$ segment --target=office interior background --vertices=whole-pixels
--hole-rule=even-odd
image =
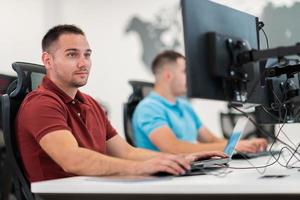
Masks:
[[[30,62],[41,64],[41,40],[46,31],[54,25],[67,23],[77,25],[85,31],[93,51],[92,56],[93,65],[88,83],[82,90],[99,100],[108,108],[109,117],[113,125],[123,137],[122,105],[133,91],[127,81],[131,80],[154,81],[153,77],[150,71],[150,64],[155,54],[165,49],[175,49],[184,54],[183,33],[179,0],[154,0],[150,1],[144,0],[49,0],[0,0],[0,25],[1,29],[0,50],[0,73],[5,74],[15,75],[10,64],[16,61]],[[265,30],[269,38],[270,47],[290,45],[300,42],[300,27],[295,25],[300,17],[300,1],[292,0],[216,0],[215,2],[226,5],[257,16],[265,23]],[[226,103],[217,101],[198,99],[192,99],[193,105],[205,125],[214,132],[221,135],[219,112],[227,110]],[[291,124],[284,127],[290,138],[300,138],[299,124]],[[265,48],[266,44],[263,36],[261,34],[261,47]]]

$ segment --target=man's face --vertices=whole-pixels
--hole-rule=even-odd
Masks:
[[[177,58],[175,66],[172,67],[172,77],[170,81],[172,93],[176,96],[180,96],[185,95],[187,91],[186,82],[186,68],[185,59],[181,58]]]
[[[91,65],[91,60],[90,58],[91,54],[91,50],[85,36],[78,34],[62,34],[59,38],[50,48],[49,58],[50,60],[48,64],[47,68],[49,72],[50,79],[57,84],[69,88],[77,88],[83,86],[87,83]]]

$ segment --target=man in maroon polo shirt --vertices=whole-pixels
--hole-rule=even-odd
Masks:
[[[77,88],[86,85],[91,66],[91,49],[83,31],[74,25],[60,25],[48,30],[42,41],[42,60],[45,66],[47,73],[39,88],[27,95],[20,108],[16,124],[19,148],[28,179],[32,182],[78,175],[94,176],[111,175],[150,175],[160,171],[175,174],[181,174],[190,168],[189,162],[193,159],[217,155],[221,157],[225,155],[218,152],[210,152],[183,156],[158,153],[133,147],[120,137],[111,125],[102,109],[94,99],[87,95],[80,92]]]

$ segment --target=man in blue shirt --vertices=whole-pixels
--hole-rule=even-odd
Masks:
[[[174,51],[165,51],[158,55],[154,60],[152,64],[152,71],[155,77],[155,81],[154,90],[144,99],[138,105],[133,115],[133,127],[136,145],[143,148],[172,153],[187,153],[211,150],[222,150],[226,147],[227,140],[223,139],[217,137],[204,126],[187,100],[181,96],[185,95],[186,91],[186,68],[184,56]],[[250,152],[257,152],[265,149],[267,145],[267,140],[257,138],[249,140],[241,140],[237,146],[237,151]]]

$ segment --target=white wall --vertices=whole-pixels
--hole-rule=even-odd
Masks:
[[[81,89],[109,105],[110,113],[110,119],[121,135],[123,135],[122,114],[122,103],[126,101],[127,97],[131,93],[131,89],[127,83],[129,79],[136,79],[152,81],[153,78],[149,71],[145,70],[144,65],[140,58],[142,49],[141,45],[135,33],[125,34],[126,25],[132,16],[137,15],[144,19],[149,21],[153,20],[156,13],[163,7],[171,7],[177,4],[179,0],[84,0],[0,0],[0,25],[1,29],[0,50],[0,73],[6,73],[11,74],[15,73],[11,70],[11,63],[15,61],[24,61],[36,63],[41,63],[40,58],[40,42],[46,31],[54,25],[65,23],[75,24],[82,28],[86,33],[93,51],[92,59],[93,61],[93,66],[88,85]],[[193,103],[197,112],[207,126],[213,131],[220,134],[218,112],[225,109],[224,103],[204,100],[194,100]],[[255,1],[218,0],[218,2],[229,5],[242,10],[247,11],[255,15],[259,15],[261,11],[261,6],[265,5],[268,1],[257,0],[253,3]],[[181,35],[178,35],[182,41]]]
[[[126,101],[127,97],[131,93],[131,89],[127,83],[129,79],[136,79],[152,81],[154,79],[149,72],[144,69],[142,61],[140,59],[141,47],[136,35],[132,34],[125,34],[126,25],[132,16],[136,15],[141,16],[146,19],[152,20],[155,11],[162,6],[172,5],[178,1],[166,0],[147,1],[133,0],[126,1],[118,0],[34,0],[0,0],[0,25],[1,29],[0,50],[0,73],[15,74],[11,67],[11,63],[17,61],[23,61],[37,63],[41,63],[40,57],[41,51],[40,43],[43,36],[49,28],[57,24],[68,23],[77,25],[84,30],[89,40],[93,53],[92,57],[93,65],[88,85],[82,88],[82,90],[103,101],[109,106],[110,112],[110,118],[113,124],[123,136],[122,115],[122,103]]]
[[[42,36],[44,33],[44,22],[43,10],[44,1],[36,1],[30,0],[26,1],[14,0],[1,0],[0,3],[0,32],[1,36],[0,43],[0,72],[3,73],[14,74],[14,73],[10,66],[12,62],[17,61],[26,61],[39,62],[40,52],[40,43]]]

